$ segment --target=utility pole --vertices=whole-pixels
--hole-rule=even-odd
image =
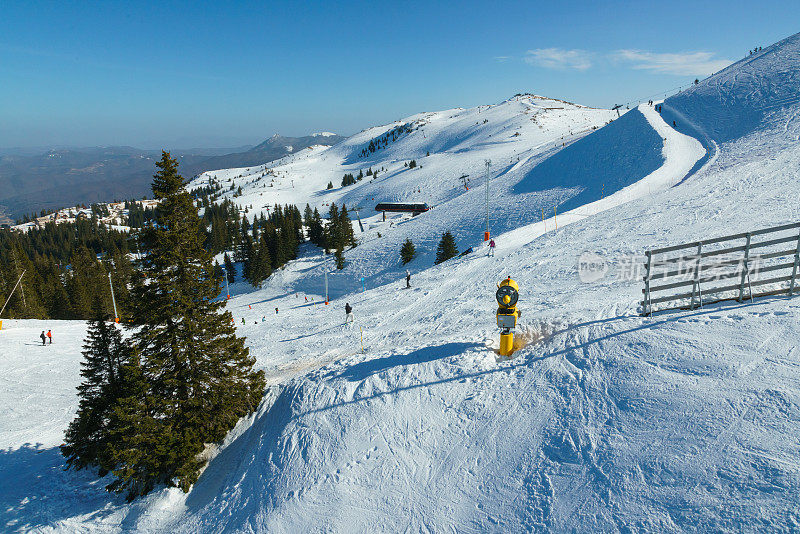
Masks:
[[[491,162],[488,158],[486,161],[485,159],[486,171],[486,230],[484,238],[484,242],[485,241],[489,240],[490,236],[489,219],[489,192],[490,170]]]
[[[361,233],[362,233],[365,231],[363,225],[362,221],[361,221],[359,213],[358,208],[356,208],[355,211],[358,221]]]
[[[20,284],[23,277],[26,271],[24,270],[20,276],[17,282],[6,300],[6,301],[3,306],[0,310],[0,316],[2,316],[2,314],[6,307],[8,303],[11,299],[16,289]]]
[[[324,274],[325,292],[325,304],[327,305],[329,304],[328,291],[328,274],[327,267],[326,265],[325,276]]]
[[[27,311],[27,305],[25,297],[24,289],[24,285],[20,287],[20,288],[22,296],[24,309]],[[14,254],[14,258],[15,264],[17,268],[17,273],[20,270],[16,252]],[[22,278],[22,274],[23,276],[25,272],[24,269],[22,273],[20,276],[20,281]]]
[[[118,323],[120,322],[119,316],[117,310],[114,293],[111,273],[108,273],[109,284],[111,290],[112,302],[114,310],[115,322]]]
[[[229,286],[228,281],[228,276],[226,267],[223,266],[222,269],[223,269],[226,287],[226,294],[228,301],[230,298]]]

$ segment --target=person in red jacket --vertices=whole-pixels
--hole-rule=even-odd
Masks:
[[[489,243],[489,251],[487,255],[487,257],[490,256],[494,256],[495,248],[495,243],[494,239],[491,239]]]
[[[49,341],[49,344],[52,344],[52,334],[51,330],[48,330],[46,335]]]

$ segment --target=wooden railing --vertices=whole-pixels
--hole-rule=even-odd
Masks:
[[[792,295],[795,289],[800,261],[800,223],[792,223],[771,228],[646,251],[646,257],[643,294],[645,298],[640,302],[642,315],[650,315],[655,311],[671,309],[693,309],[704,305],[727,300],[746,300],[769,295],[784,294]],[[754,293],[753,287],[761,288],[760,292]]]

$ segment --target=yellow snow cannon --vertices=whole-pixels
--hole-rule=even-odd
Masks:
[[[499,306],[496,314],[497,324],[501,330],[500,337],[500,348],[499,352],[501,356],[510,356],[513,352],[513,334],[520,312],[516,307],[519,296],[519,288],[517,283],[509,277],[497,285],[496,299]]]

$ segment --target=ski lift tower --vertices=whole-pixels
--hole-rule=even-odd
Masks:
[[[225,282],[226,288],[226,300],[230,300],[230,295],[228,279],[228,274],[227,269],[223,264],[222,268],[224,275]]]
[[[620,104],[616,104],[618,105],[614,105],[611,109],[617,112],[618,116],[619,119],[620,115],[619,109],[623,106]]]
[[[486,161],[485,159],[486,171],[486,229],[484,237],[484,241],[488,241],[490,239],[489,216],[489,192],[490,170],[491,162],[488,158]]]

